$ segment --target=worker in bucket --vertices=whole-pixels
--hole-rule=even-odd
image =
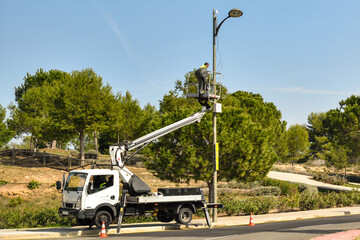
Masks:
[[[205,97],[203,97],[203,94],[208,90],[208,86],[207,77],[208,72],[207,68],[209,67],[209,63],[207,62],[205,62],[200,68],[195,71],[195,77],[197,78],[198,82],[198,86],[199,96],[198,100],[199,102],[202,106],[206,106],[206,109],[210,109],[210,105],[206,102],[209,100]]]

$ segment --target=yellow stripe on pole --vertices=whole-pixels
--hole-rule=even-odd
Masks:
[[[219,171],[219,143],[216,143],[215,148],[216,163],[216,171]]]

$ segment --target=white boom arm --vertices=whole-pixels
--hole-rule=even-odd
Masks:
[[[137,148],[143,146],[141,145],[147,144],[161,137],[178,129],[196,122],[200,122],[202,117],[207,112],[204,111],[196,113],[191,116],[179,121],[160,129],[148,134],[133,141],[120,143],[110,146],[110,152],[112,165],[116,165],[118,167],[121,179],[125,183],[129,183],[133,175],[133,173],[124,166],[124,158],[126,152]]]
[[[159,138],[165,135],[178,129],[193,123],[196,122],[200,122],[205,112],[198,112],[189,117],[174,123],[170,125],[155,131],[137,139],[129,143],[128,147],[127,145],[127,150],[129,151],[139,147],[143,145]]]

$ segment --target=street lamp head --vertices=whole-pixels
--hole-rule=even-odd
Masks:
[[[243,15],[243,12],[240,10],[236,8],[234,8],[230,10],[228,14],[230,18],[231,17],[239,17]]]

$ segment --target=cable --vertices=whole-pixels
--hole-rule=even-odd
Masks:
[[[219,42],[219,36],[217,36],[216,43],[217,44],[216,47],[216,62],[217,60],[216,69],[217,69],[216,72],[221,72],[223,67],[222,62],[222,57],[219,47],[220,43],[219,45],[220,40]],[[218,57],[219,55],[219,59]]]

